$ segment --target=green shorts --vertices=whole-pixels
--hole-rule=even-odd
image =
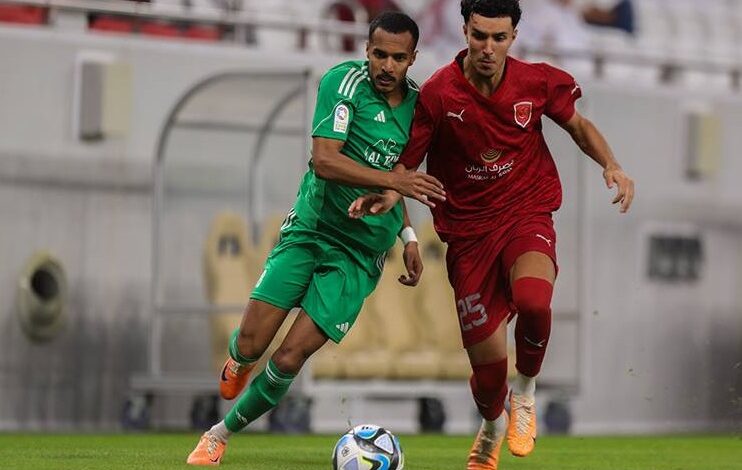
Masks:
[[[262,273],[250,297],[286,310],[300,306],[323,332],[334,342],[339,343],[352,327],[366,297],[372,293],[378,283],[383,267],[383,255],[376,257],[355,253],[351,255],[349,249],[314,234],[293,230],[282,232],[282,238],[269,255]]]

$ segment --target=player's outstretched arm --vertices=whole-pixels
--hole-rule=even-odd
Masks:
[[[370,188],[379,188],[393,190],[405,196],[413,198],[429,206],[435,207],[431,200],[445,200],[445,192],[441,183],[435,178],[427,174],[415,171],[396,171],[388,172],[364,166],[341,154],[344,141],[319,137],[313,137],[312,158],[315,173],[320,178],[351,186]]]
[[[392,209],[402,198],[402,194],[393,190],[387,190],[380,193],[373,192],[364,194],[351,203],[348,209],[348,213],[349,217],[357,219],[369,215],[380,215],[385,213]],[[398,164],[393,168],[392,173],[414,173],[414,171],[408,170],[402,164]],[[435,207],[435,203],[424,196],[421,198],[416,197],[415,199],[430,207]]]
[[[359,197],[351,203],[348,209],[349,218],[358,219],[368,215],[379,215],[384,214],[391,210],[402,197],[400,194],[392,190],[387,190],[381,193],[367,193]]]
[[[562,126],[571,136],[580,149],[603,168],[603,174],[607,187],[611,190],[615,184],[618,192],[612,203],[620,203],[620,212],[624,213],[628,211],[634,198],[634,181],[625,173],[616,159],[603,135],[591,121],[575,111],[574,115]]]

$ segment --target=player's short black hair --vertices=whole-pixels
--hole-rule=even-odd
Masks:
[[[503,17],[510,17],[512,22],[513,27],[516,27],[520,20],[522,13],[518,0],[461,0],[461,13],[464,19],[467,24],[471,16],[474,13],[490,18]]]
[[[410,32],[413,38],[413,49],[416,49],[419,38],[419,29],[417,23],[409,16],[401,12],[391,11],[384,11],[375,17],[369,24],[369,42],[376,28],[380,28],[390,33],[398,34],[406,32]]]

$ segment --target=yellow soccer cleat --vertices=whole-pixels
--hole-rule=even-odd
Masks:
[[[242,366],[231,358],[228,358],[223,367],[220,377],[220,393],[221,397],[227,400],[231,400],[237,397],[245,387],[252,369],[254,365]]]
[[[467,465],[467,470],[497,470],[498,466],[500,450],[504,439],[503,434],[498,438],[485,432],[480,428],[470,452]]]
[[[520,395],[514,394],[511,390],[510,399],[510,421],[507,432],[507,440],[510,451],[513,455],[520,457],[526,456],[534,450],[537,433],[537,419],[536,414],[535,399]]]
[[[190,454],[187,459],[187,464],[198,466],[218,466],[220,463],[226,448],[226,444],[221,441],[207,432],[203,434],[194,450]]]

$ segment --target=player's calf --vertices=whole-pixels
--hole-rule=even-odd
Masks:
[[[512,289],[513,302],[518,312],[518,316],[515,331],[516,353],[516,367],[518,371],[530,377],[537,376],[541,368],[550,336],[551,322],[551,310],[550,306],[553,290],[552,284],[544,279],[529,277],[522,277],[513,282]]]
[[[229,357],[226,361],[222,369],[220,376],[220,394],[222,398],[229,400],[236,398],[242,391],[247,383],[251,371],[256,360],[252,358],[246,357],[241,354],[237,344],[239,329],[235,329],[231,337],[229,344]]]
[[[470,385],[474,400],[482,417],[487,420],[494,420],[501,415],[504,407],[504,403],[507,392],[507,357],[501,360],[490,364],[480,364],[472,366],[472,375],[470,379]]]

